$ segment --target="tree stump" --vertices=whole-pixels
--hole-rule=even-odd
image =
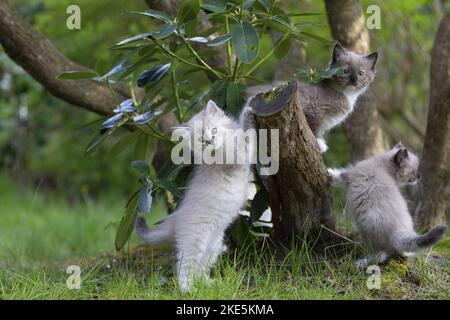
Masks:
[[[334,220],[331,215],[331,195],[329,178],[315,137],[310,129],[305,117],[300,103],[298,83],[294,80],[283,87],[279,87],[269,92],[259,94],[253,98],[250,104],[255,110],[258,129],[279,129],[279,171],[274,175],[262,177],[269,192],[274,228],[274,240],[287,244],[296,239],[301,235],[317,235],[321,230],[322,224],[334,229]],[[275,143],[273,140],[268,143]]]

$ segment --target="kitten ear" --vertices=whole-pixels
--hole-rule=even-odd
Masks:
[[[394,155],[393,160],[396,165],[400,167],[405,160],[408,159],[409,156],[408,151],[405,147],[403,147]]]
[[[374,52],[364,57],[367,61],[368,60],[370,67],[372,71],[375,70],[375,66],[378,59],[378,52]]]
[[[209,100],[206,107],[206,114],[211,115],[218,115],[222,116],[224,113],[216,104],[213,100]]]
[[[334,47],[333,49],[331,65],[335,64],[338,60],[339,61],[342,56],[346,54],[346,49],[340,45],[341,44],[337,42]]]

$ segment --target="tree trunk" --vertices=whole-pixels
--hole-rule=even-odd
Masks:
[[[344,123],[344,127],[352,155],[353,161],[364,159],[376,153],[386,149],[386,142],[379,123],[377,108],[373,102],[364,95],[358,98],[354,111]],[[370,40],[368,31],[365,24],[365,20],[359,0],[325,0],[328,20],[332,35],[335,40],[339,42],[342,46],[360,54],[368,53],[370,49]]]
[[[419,229],[427,229],[439,223],[443,223],[445,218],[449,216],[450,184],[449,186],[450,174],[450,37],[450,12],[441,20],[441,22],[435,38],[431,61],[430,74],[431,79],[428,116],[426,134],[424,142],[423,153],[419,170],[423,177],[420,184],[421,189],[419,202],[416,211],[416,218]]]
[[[277,174],[268,177],[267,184],[270,196],[270,204],[274,226],[274,239],[288,244],[298,236],[310,232],[317,235],[323,224],[333,228],[334,224],[330,214],[331,196],[327,171],[315,138],[308,125],[300,104],[298,86],[297,82],[293,81],[284,87],[279,88],[275,93],[270,92],[271,98],[266,98],[269,94],[258,94],[251,102],[257,117],[258,129],[279,129],[279,170]]]
[[[65,71],[78,70],[88,71],[91,70],[74,62],[66,57],[41,33],[36,30],[10,8],[5,0],[0,0],[0,42],[8,56],[39,82],[53,95],[73,105],[78,106],[102,115],[112,114],[112,109],[117,105],[106,85],[94,80],[58,80],[56,76]],[[173,114],[169,113],[159,118],[158,125],[163,133],[167,133],[177,121]],[[169,158],[168,152],[162,147],[162,143],[158,141],[158,149],[155,159],[155,167],[159,168],[162,163]],[[113,89],[119,102],[130,97],[127,85],[114,85]],[[138,96],[142,96],[144,91],[137,87],[136,92]]]

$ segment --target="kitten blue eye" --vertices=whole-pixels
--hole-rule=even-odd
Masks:
[[[348,69],[344,69],[343,72],[346,76],[349,72],[349,70]]]
[[[218,133],[218,129],[217,128],[213,128],[211,131],[212,134],[214,135]]]
[[[357,73],[361,76],[365,75],[364,74],[364,70],[363,72],[362,70]]]

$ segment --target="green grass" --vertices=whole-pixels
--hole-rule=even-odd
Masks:
[[[0,178],[1,193],[0,198],[0,299],[381,299],[449,299],[449,261],[443,257],[433,254],[413,258],[408,261],[392,260],[386,265],[381,267],[381,290],[367,289],[366,284],[369,274],[355,269],[356,250],[351,243],[347,244],[348,249],[344,255],[323,257],[313,253],[310,247],[304,242],[299,248],[292,248],[283,260],[275,259],[271,254],[252,249],[245,252],[240,251],[223,257],[213,270],[213,277],[217,281],[209,288],[199,283],[193,292],[185,295],[179,293],[173,271],[173,259],[170,248],[153,249],[139,245],[139,241],[133,236],[129,249],[117,255],[114,250],[115,225],[120,219],[125,198],[109,195],[95,201],[70,205],[60,199],[21,190]],[[81,289],[68,290],[66,267],[76,264],[81,268]],[[152,222],[158,220],[165,211],[161,201],[157,201],[154,211],[150,216]]]

